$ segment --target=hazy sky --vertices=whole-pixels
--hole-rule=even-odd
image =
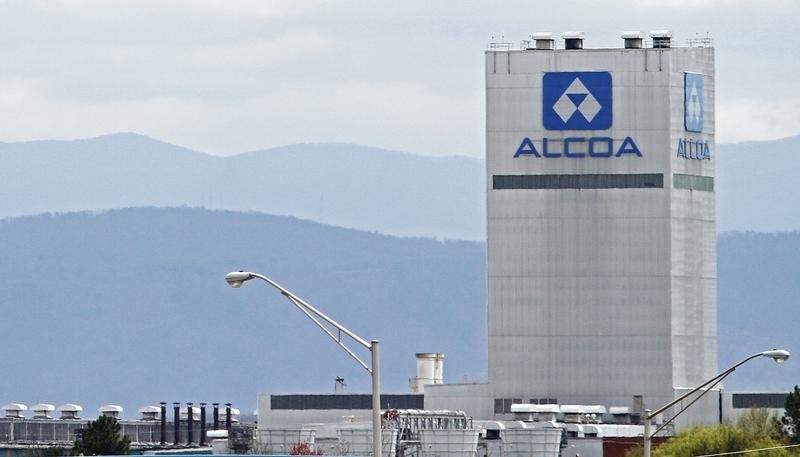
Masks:
[[[581,30],[587,32],[586,47],[620,47],[622,30],[672,29],[678,43],[708,33],[714,39],[717,61],[717,141],[722,142],[776,138],[800,133],[800,91],[797,84],[800,67],[799,2],[795,0],[639,0],[634,2],[577,0],[504,2],[434,1],[180,0],[101,1],[97,0],[0,1],[0,141],[80,138],[122,131],[132,131],[213,154],[229,154],[299,142],[350,142],[429,155],[484,155],[483,52],[492,35],[516,43],[536,31]]]

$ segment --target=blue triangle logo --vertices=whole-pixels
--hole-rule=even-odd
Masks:
[[[587,93],[570,93],[565,95],[574,103],[576,107],[579,106],[588,95]]]

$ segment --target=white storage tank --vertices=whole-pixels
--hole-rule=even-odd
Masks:
[[[410,387],[413,393],[424,393],[424,385],[431,384],[443,384],[443,367],[444,353],[416,353],[416,358],[417,374],[414,378],[410,379]]]

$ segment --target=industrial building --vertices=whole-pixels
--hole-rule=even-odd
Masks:
[[[430,386],[425,392],[427,408],[462,408],[476,417],[511,418],[511,404],[532,403],[591,405],[628,409],[634,416],[645,407],[657,408],[717,373],[716,320],[716,250],[714,173],[714,50],[707,39],[676,47],[668,30],[649,33],[624,32],[618,49],[588,49],[584,33],[536,33],[518,49],[494,44],[485,52],[488,291],[488,384]],[[707,395],[681,420],[711,422],[719,421],[719,393]]]
[[[535,33],[518,48],[507,43],[491,44],[485,53],[488,304],[488,381],[479,383],[443,384],[443,354],[418,354],[418,375],[409,383],[427,412],[464,413],[483,428],[478,443],[488,454],[496,435],[504,446],[508,428],[539,429],[552,425],[562,430],[572,450],[586,456],[621,455],[624,449],[606,450],[604,438],[630,447],[642,439],[641,415],[645,408],[659,408],[717,374],[714,95],[714,50],[708,38],[677,46],[669,31],[622,32],[619,48],[589,49],[583,32]],[[280,423],[295,426],[333,415],[364,423],[369,417],[366,398],[259,395],[259,434]],[[718,385],[677,419],[675,426],[736,418],[741,407],[735,393],[721,397]],[[666,411],[656,422],[665,422],[674,412]],[[362,404],[360,408],[329,407],[346,404]]]

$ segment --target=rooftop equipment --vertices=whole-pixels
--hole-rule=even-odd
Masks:
[[[52,419],[52,413],[55,409],[54,405],[50,404],[44,404],[40,403],[35,405],[30,408],[34,412],[33,419]]]
[[[556,421],[556,416],[560,411],[559,405],[555,404],[541,404],[537,405],[534,405],[533,410],[536,414],[536,420],[541,421],[552,422]]]
[[[443,384],[443,365],[444,353],[416,353],[417,375],[413,378],[409,380],[411,391],[417,393],[424,393],[424,385],[437,384]]]
[[[608,412],[612,417],[612,422],[616,424],[631,424],[631,409],[626,406],[612,406],[608,408]]]
[[[653,48],[670,48],[671,46],[672,31],[668,30],[654,30],[650,32],[650,36],[653,40]]]
[[[159,415],[161,411],[160,407],[154,406],[146,406],[139,409],[138,412],[142,414],[141,421],[156,421],[160,419]]]
[[[116,405],[106,405],[99,408],[97,412],[100,412],[102,416],[111,417],[119,420],[120,413],[123,411],[123,407]]]
[[[235,423],[239,423],[240,410],[236,408],[230,408],[231,416],[231,422]]]
[[[183,421],[187,421],[189,416],[189,408],[192,412],[192,418],[195,422],[200,420],[200,408],[193,406],[189,403],[187,403],[188,407],[180,408],[180,419]]]
[[[64,420],[76,420],[80,419],[79,414],[83,409],[80,405],[67,403],[59,406],[58,410],[61,414],[59,419]]]
[[[603,416],[607,411],[606,407],[602,405],[586,405],[585,410],[585,418],[587,422],[592,423],[603,423]]]
[[[554,40],[551,32],[537,32],[532,35],[534,42],[535,49],[540,50],[550,50],[554,49],[555,40]]]
[[[562,37],[564,40],[565,45],[565,49],[570,50],[578,50],[583,49],[583,42],[585,38],[585,32],[574,31],[562,32]]]
[[[10,403],[3,406],[2,409],[4,410],[6,418],[21,419],[25,417],[23,412],[28,409],[26,405],[21,403]]]
[[[582,423],[584,420],[584,416],[586,413],[586,407],[583,405],[561,405],[560,408],[561,411],[564,415],[564,423]]]
[[[624,41],[624,47],[627,49],[640,49],[643,47],[644,33],[640,31],[624,31],[621,35]]]

